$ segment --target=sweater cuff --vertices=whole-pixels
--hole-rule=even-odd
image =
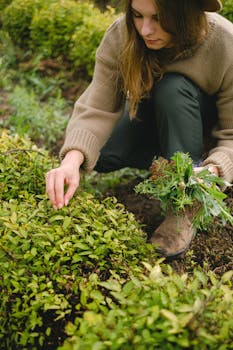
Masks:
[[[99,142],[96,137],[87,130],[73,130],[68,134],[62,147],[59,154],[60,160],[62,160],[69,151],[74,150],[79,150],[84,156],[84,161],[81,167],[83,171],[92,171],[99,157],[99,151],[100,149]]]
[[[226,154],[218,151],[219,152],[213,152],[213,153],[209,155],[209,157],[203,161],[203,166],[210,165],[214,165],[218,168],[220,177],[222,178],[229,183],[232,183],[233,179],[233,166],[232,162]]]

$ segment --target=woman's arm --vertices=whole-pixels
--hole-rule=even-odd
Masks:
[[[119,69],[119,52],[121,51],[122,39],[122,29],[123,23],[121,19],[112,25],[107,31],[96,53],[96,59],[94,72],[92,81],[88,87],[76,102],[72,115],[67,127],[65,141],[60,153],[61,160],[69,150],[76,149],[80,150],[84,156],[84,162],[81,169],[89,171],[93,169],[99,156],[99,152],[111,134],[117,122],[123,113],[124,103],[125,97],[123,96],[121,79]]]
[[[58,168],[53,169],[46,174],[46,191],[55,209],[58,209],[67,204],[74,194],[79,185],[80,177],[80,167],[89,171],[93,169],[98,158],[99,152],[109,137],[117,121],[123,113],[124,101],[119,83],[118,56],[120,50],[119,45],[121,41],[119,23],[115,22],[106,33],[97,51],[95,68],[92,82],[76,102],[74,110],[66,130],[66,135],[64,144],[60,152],[61,164]],[[64,193],[64,185],[68,186],[66,193]]]

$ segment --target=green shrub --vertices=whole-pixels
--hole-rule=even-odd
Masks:
[[[145,244],[145,237],[133,215],[126,212],[123,206],[109,198],[101,203],[88,194],[83,192],[74,198],[69,205],[58,212],[54,211],[44,194],[44,173],[52,167],[54,161],[43,151],[36,148],[29,140],[11,136],[7,133],[3,132],[0,139],[0,175],[1,179],[0,226],[0,260],[1,270],[0,287],[1,291],[0,312],[0,341],[2,349],[56,349],[66,336],[64,330],[66,323],[74,321],[74,316],[80,315],[87,310],[97,311],[102,309],[107,310],[113,301],[111,296],[107,297],[100,283],[111,277],[117,280],[120,285],[127,280],[133,269],[136,274],[140,272],[140,261],[151,258],[152,250],[150,246]]]
[[[177,350],[187,349],[198,350],[232,350],[233,328],[232,320],[233,310],[231,283],[228,282],[233,275],[232,271],[226,273],[219,282],[212,272],[207,276],[203,272],[196,270],[192,279],[186,275],[178,276],[172,270],[158,264],[153,267],[149,266],[150,274],[143,279],[133,278],[123,286],[116,286],[110,283],[98,283],[113,295],[117,303],[111,304],[111,310],[106,312],[98,312],[91,310],[85,311],[82,317],[77,317],[74,323],[68,323],[66,328],[67,334],[71,336],[59,350],[80,350],[84,349],[115,350],[152,350],[156,349]]]
[[[47,349],[46,344],[61,342],[64,337],[64,326],[69,321],[74,321],[73,316],[88,310],[96,311],[107,308],[112,302],[109,296],[108,300],[98,283],[107,279],[112,275],[120,280],[119,284],[123,282],[132,268],[149,255],[149,251],[143,242],[142,234],[132,216],[128,215],[123,208],[110,199],[105,200],[102,204],[96,201],[89,195],[82,193],[74,200],[69,208],[65,208],[57,213],[48,205],[48,201],[42,196],[31,195],[25,192],[18,200],[2,201],[0,205],[0,226],[1,242],[0,251],[1,273],[4,279],[0,281],[3,298],[0,303],[0,336],[1,346],[5,349],[25,349],[32,344],[34,349]]]
[[[116,16],[113,10],[109,10],[103,13],[102,13],[97,9],[93,8],[92,17],[84,17],[82,25],[78,26],[74,33],[72,37],[68,58],[72,61],[73,64],[76,69],[84,69],[87,73],[90,78],[92,76],[95,62],[95,53],[106,30],[114,20]]]
[[[71,37],[77,26],[78,26],[82,23],[85,16],[90,16],[92,12],[92,6],[85,2],[83,3],[72,0],[59,0],[55,2],[35,13],[30,27],[31,31],[31,47],[35,50],[40,51],[44,56],[55,57],[61,55],[67,56]]]
[[[13,43],[25,48],[29,48],[35,53],[40,55],[40,57],[50,57],[55,58],[60,56],[70,61],[76,70],[84,72],[87,77],[92,77],[95,60],[95,52],[108,26],[116,19],[116,15],[113,9],[109,9],[102,13],[89,2],[84,1],[66,0],[48,0],[48,2],[44,0],[15,0],[3,11],[3,29],[8,31]]]
[[[14,137],[9,135],[9,132],[5,131],[1,132],[0,143],[0,200],[2,201],[20,198],[24,193],[37,195],[42,194],[45,192],[44,178],[45,172],[49,170],[57,164],[56,160],[48,157],[48,152],[37,148],[25,135],[23,139],[16,134]]]
[[[13,0],[0,0],[0,11],[4,10],[8,5],[10,5]]]
[[[7,30],[9,34],[14,43],[23,47],[28,47],[28,40],[30,36],[30,26],[32,18],[36,10],[42,7],[48,0],[14,0],[10,5],[6,7],[2,15],[3,30]]]
[[[221,14],[232,22],[233,22],[233,0],[224,0],[223,3],[223,8],[221,12]]]
[[[107,308],[110,299],[106,303],[105,296],[101,292],[102,287],[97,283],[113,274],[124,281],[131,266],[137,264],[148,255],[149,251],[143,243],[142,234],[132,216],[127,215],[123,208],[109,199],[101,204],[88,195],[83,193],[76,198],[69,208],[65,208],[57,213],[48,205],[48,201],[42,196],[31,195],[26,192],[19,196],[19,200],[12,200],[0,203],[0,222],[1,244],[0,251],[1,273],[4,278],[1,282],[1,290],[4,296],[0,303],[0,336],[1,346],[6,349],[26,348],[26,346],[33,345],[33,349],[46,348],[46,344],[51,344],[51,341],[58,342],[64,337],[64,326],[68,320],[73,321],[73,313],[81,314],[86,310],[99,310]],[[55,335],[58,330],[59,337]]]

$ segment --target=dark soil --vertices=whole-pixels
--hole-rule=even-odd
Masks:
[[[206,270],[211,270],[220,275],[229,270],[233,270],[233,227],[228,225],[223,227],[216,220],[207,231],[198,231],[193,240],[189,250],[184,257],[168,262],[177,273],[191,272],[194,266],[199,266]],[[152,234],[153,232],[163,220],[161,213],[159,202],[142,195],[137,194],[133,191],[135,186],[140,180],[136,179],[126,184],[116,186],[113,191],[107,193],[107,195],[112,195],[116,197],[120,203],[124,204],[127,210],[133,213],[135,217],[142,225],[143,230],[147,233],[148,239]],[[233,190],[231,189],[227,191],[227,202],[233,213]]]

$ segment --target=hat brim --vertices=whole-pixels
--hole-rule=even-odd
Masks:
[[[203,6],[203,10],[209,12],[217,12],[221,10],[222,8],[222,4],[220,0],[202,0]]]

